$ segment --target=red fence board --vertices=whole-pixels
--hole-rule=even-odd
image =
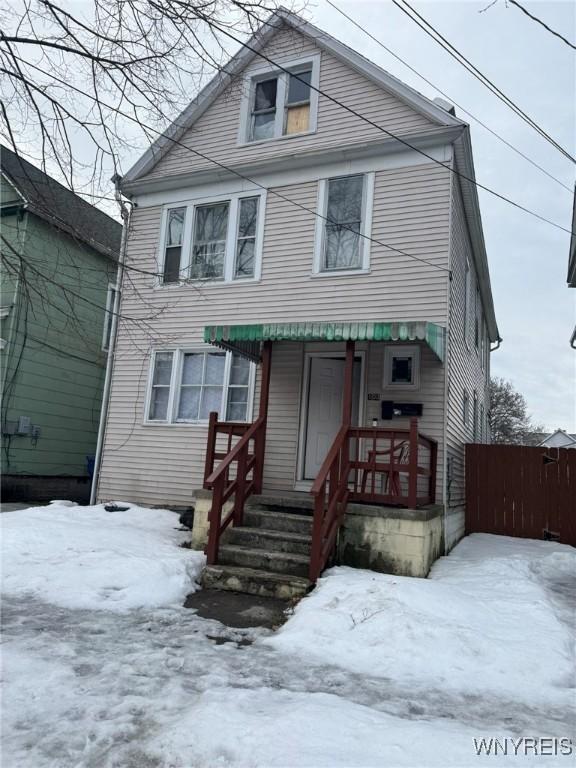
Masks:
[[[466,446],[466,533],[480,532],[536,539],[550,537],[576,547],[576,450],[538,447],[470,444]]]

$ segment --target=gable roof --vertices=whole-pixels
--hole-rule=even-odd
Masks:
[[[190,104],[149,148],[124,176],[122,181],[126,194],[130,195],[141,179],[154,167],[194,124],[285,24],[313,40],[318,47],[328,52],[430,120],[436,126],[433,130],[459,129],[459,137],[453,140],[456,171],[462,175],[459,179],[464,209],[473,249],[490,341],[501,342],[495,314],[477,190],[469,127],[467,123],[454,115],[452,107],[441,100],[431,100],[327,33],[288,10],[280,8],[265,22],[202,90]],[[225,166],[220,163],[216,169],[220,175]]]
[[[45,220],[52,225],[64,231],[100,252],[117,258],[120,247],[122,225],[104,212],[84,200],[38,168],[3,145],[0,145],[0,166],[2,173],[17,191],[29,210]]]
[[[131,182],[147,174],[182,136],[193,125],[239,74],[259,53],[284,24],[313,40],[318,47],[325,50],[387,91],[439,126],[445,127],[462,126],[466,124],[440,106],[349,47],[291,11],[281,8],[272,14],[229,61],[198,94],[189,105],[149,148],[124,176],[124,182]]]
[[[552,433],[543,434],[541,440],[538,444],[538,446],[544,446],[548,444],[551,440],[557,436],[562,438],[564,441],[564,447],[572,446],[576,446],[576,434],[568,433],[561,429],[557,429]]]

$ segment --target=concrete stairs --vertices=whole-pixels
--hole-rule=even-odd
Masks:
[[[288,599],[301,597],[307,593],[311,587],[308,577],[312,527],[312,499],[281,498],[265,495],[252,497],[245,508],[243,525],[229,528],[223,536],[220,546],[218,565],[206,566],[202,579],[203,587],[208,588],[236,591],[261,596]]]

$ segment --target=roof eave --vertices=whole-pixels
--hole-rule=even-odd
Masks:
[[[310,168],[311,161],[320,166],[335,162],[386,155],[405,150],[406,147],[393,138],[385,137],[345,147],[327,147],[320,150],[314,148],[256,162],[245,163],[223,168],[219,165],[204,169],[166,176],[127,180],[125,176],[121,182],[121,190],[126,196],[131,197],[136,195],[202,185],[219,181],[245,179],[256,183],[268,174],[279,173],[288,170],[292,171]],[[455,127],[437,127],[426,133],[407,134],[402,138],[416,149],[424,150],[443,145],[450,145],[455,141],[463,130],[463,126]]]
[[[496,319],[486,250],[481,215],[475,178],[475,174],[469,128],[466,128],[454,143],[455,161],[461,174],[456,180],[460,182],[462,193],[462,198],[479,280],[480,288],[490,341],[496,342],[501,340]]]

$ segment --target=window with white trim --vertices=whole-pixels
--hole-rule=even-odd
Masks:
[[[420,374],[420,349],[417,344],[404,346],[395,346],[389,345],[385,347],[384,362],[384,376],[383,387],[388,388],[415,389],[419,388]]]
[[[108,351],[110,344],[114,312],[114,308],[117,290],[114,285],[110,284],[107,293],[106,308],[104,322],[104,327],[102,343],[102,351]]]
[[[168,209],[166,216],[163,269],[163,283],[170,283],[179,282],[182,276],[181,273],[182,253],[183,237],[186,212],[186,207],[177,207]]]
[[[212,350],[180,350],[155,352],[152,359],[147,414],[147,422],[178,423],[203,423],[208,421],[210,412],[216,411],[221,419],[245,422],[250,418],[255,376],[254,365],[246,359],[234,353]]]
[[[268,70],[254,75],[247,83],[246,91],[248,95],[241,112],[241,141],[251,142],[271,140],[286,136],[304,134],[314,131],[316,126],[318,74],[319,57],[313,56],[309,60],[287,63],[282,71]]]
[[[163,224],[162,284],[178,283],[187,280],[217,280],[232,281],[259,278],[263,233],[263,193],[253,194],[239,193],[215,200],[202,200],[183,206],[165,208]]]
[[[315,272],[329,273],[368,269],[369,241],[365,236],[370,234],[371,226],[372,204],[374,173],[338,177],[321,180],[319,191],[319,215],[316,226],[316,257]]]

